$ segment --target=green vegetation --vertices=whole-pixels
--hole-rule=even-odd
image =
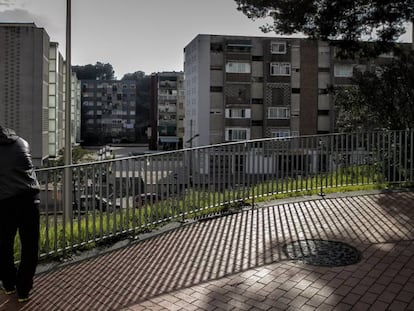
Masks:
[[[75,164],[87,162],[90,162],[94,160],[92,156],[94,152],[89,150],[84,149],[80,146],[76,146],[72,148],[72,163]],[[64,149],[61,149],[59,152],[58,158],[49,161],[49,167],[63,166],[64,164]]]
[[[414,17],[414,7],[411,0],[374,1],[370,0],[329,1],[321,0],[269,0],[265,1],[259,0],[235,0],[238,6],[238,10],[243,12],[249,19],[270,18],[271,22],[263,26],[262,30],[266,32],[273,31],[280,34],[287,34],[302,33],[313,39],[336,40],[331,42],[341,48],[341,56],[352,57],[357,55],[375,57],[398,47],[395,43],[402,34],[406,32],[405,24],[412,21]],[[366,40],[372,41],[367,45]]]

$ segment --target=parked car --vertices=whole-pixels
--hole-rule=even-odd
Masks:
[[[135,207],[141,207],[146,205],[150,205],[158,202],[160,199],[159,195],[156,193],[143,193],[141,194],[136,196],[134,201]]]
[[[80,197],[79,204],[76,200],[74,203],[74,209],[84,211],[88,210],[92,210],[94,208],[100,210],[102,205],[102,211],[113,211],[113,203],[112,201],[98,195],[94,195],[90,194],[91,195],[81,195]],[[119,202],[116,202],[115,207],[117,210],[121,207]]]

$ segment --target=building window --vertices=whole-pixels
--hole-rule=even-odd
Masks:
[[[225,140],[228,141],[234,141],[249,140],[250,138],[250,129],[240,128],[226,128],[225,131]]]
[[[291,64],[289,63],[280,63],[276,62],[278,63],[270,63],[270,75],[273,76],[290,76],[291,74]]]
[[[223,91],[223,87],[221,86],[210,86],[210,92],[221,92]]]
[[[271,132],[271,138],[280,138],[287,137],[291,136],[290,129],[272,129]]]
[[[226,65],[226,73],[249,73],[251,72],[251,68],[250,63],[242,62],[228,62]]]
[[[286,54],[286,42],[274,41],[272,41],[270,46],[271,48],[271,53],[274,54]]]
[[[249,119],[251,116],[251,109],[235,108],[229,108],[225,110],[225,117],[228,118],[241,119],[239,118],[245,119]]]
[[[337,77],[342,77],[349,78],[353,76],[353,69],[354,65],[352,64],[335,64],[334,67],[334,76]]]
[[[268,107],[268,119],[289,119],[290,117],[290,108],[288,107]]]

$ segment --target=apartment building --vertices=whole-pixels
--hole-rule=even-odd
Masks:
[[[48,120],[49,128],[48,153],[51,158],[57,157],[59,150],[64,147],[64,105],[65,97],[64,78],[65,80],[64,68],[65,64],[62,56],[58,49],[58,42],[51,42],[49,52],[49,107]]]
[[[157,108],[157,112],[156,116],[157,120],[157,135],[158,149],[164,150],[177,149],[182,148],[183,144],[184,130],[184,76],[183,72],[163,72],[156,74],[156,80],[154,80],[157,84],[156,88],[157,100],[155,104]]]
[[[0,124],[15,129],[17,133],[28,141],[31,145],[33,161],[36,166],[41,166],[49,155],[49,130],[48,125],[49,117],[48,110],[49,100],[48,96],[49,74],[49,53],[50,43],[49,36],[43,28],[38,28],[34,23],[0,23]]]
[[[109,81],[99,80],[81,80],[81,137],[84,144],[99,145],[110,143],[146,143],[148,140],[146,134],[149,122],[149,103],[145,103],[138,101],[137,90],[137,82],[134,80],[113,80]]]
[[[48,159],[57,157],[60,150],[64,147],[65,135],[65,76],[66,64],[58,49],[58,43],[51,42],[45,29],[39,28],[33,23],[0,23],[0,124],[15,129],[17,133],[30,143],[34,165],[39,167],[44,165]],[[77,77],[73,74],[72,81],[72,144],[77,141],[76,136],[79,131],[79,106],[80,98]],[[77,115],[78,121],[74,120]]]
[[[340,60],[335,57],[335,49],[326,42],[298,38],[258,37],[211,35],[198,35],[184,48],[185,60],[184,66],[185,82],[185,141],[191,141],[192,146],[206,145],[232,141],[270,137],[321,134],[335,131],[335,109],[332,96],[328,91],[329,87],[349,84],[355,68],[366,70],[375,67],[375,62],[367,60]]]

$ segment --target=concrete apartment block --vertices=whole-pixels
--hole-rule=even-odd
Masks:
[[[38,28],[34,23],[0,23],[0,124],[15,129],[17,133],[28,141],[31,145],[34,164],[40,166],[49,155],[48,144],[48,115],[49,53],[49,36],[43,28]]]
[[[336,49],[327,42],[297,38],[234,36],[199,34],[184,48],[185,102],[185,142],[193,136],[192,146],[197,146],[249,139],[330,133],[335,131],[335,109],[332,96],[328,91],[331,86],[350,85],[354,69],[375,70],[376,65],[386,62],[390,55],[382,55],[374,60],[363,59],[349,60],[341,60],[335,57]]]

